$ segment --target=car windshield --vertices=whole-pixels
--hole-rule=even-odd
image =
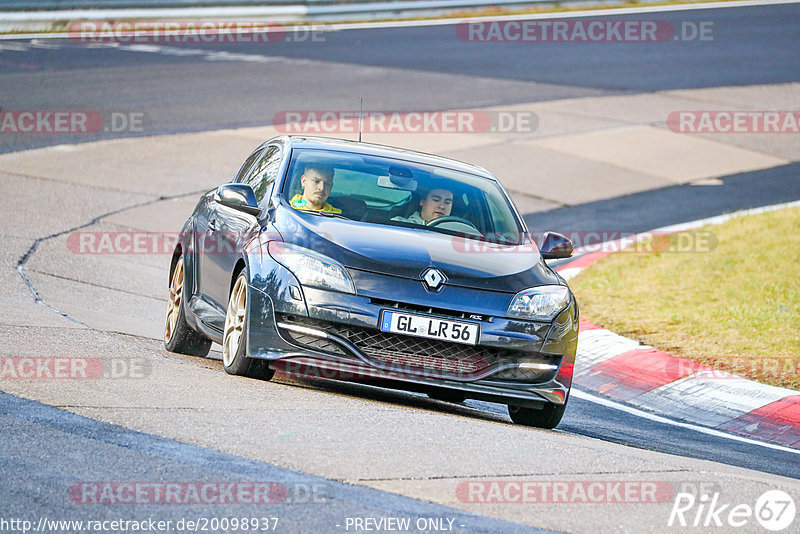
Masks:
[[[320,149],[294,149],[283,194],[293,208],[377,224],[408,227],[505,244],[519,244],[522,240],[522,226],[505,193],[493,180],[449,168],[385,157]]]

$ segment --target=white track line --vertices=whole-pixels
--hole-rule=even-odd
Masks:
[[[573,387],[569,395],[597,404],[613,409],[656,422],[679,427],[707,434],[716,437],[728,439],[748,444],[800,455],[800,450],[771,443],[756,440],[733,434],[729,434],[715,429],[677,421],[646,412],[640,410],[620,403],[596,396]]]
[[[735,218],[791,208],[800,206],[800,200],[754,208],[739,210],[733,212],[702,219],[666,226],[639,233],[631,236],[626,236],[626,239],[632,242],[638,242],[642,236],[649,236],[653,234],[669,234],[681,232],[709,225],[719,225]],[[581,255],[597,252],[598,245],[592,245],[587,247],[582,247],[575,250],[572,254]],[[572,278],[581,271],[594,265],[591,264],[585,267],[573,268]],[[565,263],[560,269],[569,270],[569,263]],[[622,249],[618,249],[611,252],[612,253],[617,252]],[[604,241],[601,245],[610,241]]]
[[[718,225],[738,217],[761,214],[768,212],[800,206],[800,201],[793,201],[784,203],[777,204],[742,210],[698,220],[663,227],[650,231],[653,232],[662,232],[666,233],[679,232],[708,225]]]

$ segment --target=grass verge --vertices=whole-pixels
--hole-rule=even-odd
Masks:
[[[716,237],[716,246],[710,251],[631,253],[620,252],[607,256],[572,280],[570,284],[581,306],[582,316],[619,334],[638,340],[675,355],[762,382],[798,390],[800,386],[800,207],[735,218],[723,224],[685,233],[683,238],[674,235],[671,243],[690,243],[709,232]]]

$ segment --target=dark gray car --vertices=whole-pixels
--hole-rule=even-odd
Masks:
[[[318,138],[282,136],[263,144],[246,161],[234,180],[204,194],[185,225],[170,265],[170,291],[165,330],[165,345],[171,351],[205,356],[213,340],[223,345],[223,361],[227,373],[269,379],[277,369],[292,376],[321,376],[426,392],[435,398],[457,402],[471,398],[506,404],[513,422],[553,429],[561,420],[570,391],[578,334],[578,306],[566,283],[543,260],[571,256],[573,246],[563,236],[547,232],[538,248],[499,181],[484,169],[440,157],[371,144]],[[312,178],[325,177],[319,191],[311,192]]]

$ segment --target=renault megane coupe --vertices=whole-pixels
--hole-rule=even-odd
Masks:
[[[565,281],[543,260],[570,257],[573,245],[562,235],[546,232],[537,244],[499,181],[485,169],[441,157],[368,143],[284,135],[264,143],[247,158],[234,180],[204,194],[184,226],[171,260],[164,344],[170,352],[207,356],[212,341],[221,344],[225,371],[230,374],[270,380],[275,371],[317,370],[326,376],[427,393],[437,399],[459,402],[469,398],[506,404],[513,422],[552,429],[560,422],[569,397],[578,336],[578,306]]]

